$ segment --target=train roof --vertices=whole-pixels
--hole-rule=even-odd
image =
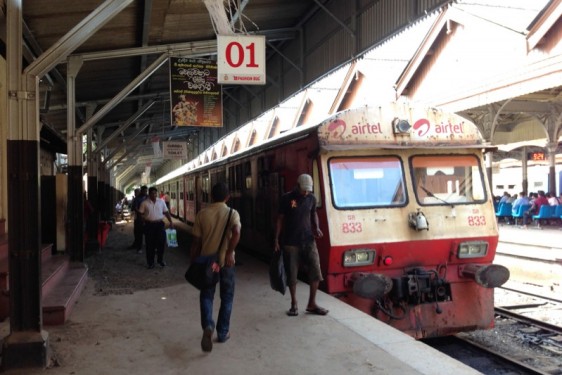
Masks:
[[[249,139],[256,136],[256,124],[242,127],[224,137],[207,149],[196,158],[158,180],[158,185],[185,173],[205,168],[212,164],[219,164],[240,158],[252,153],[257,153],[287,143],[291,143],[308,136],[312,133],[317,134],[320,148],[325,150],[370,148],[375,147],[389,149],[412,148],[488,148],[476,125],[464,118],[453,113],[447,113],[435,108],[416,108],[406,104],[391,103],[386,105],[376,106],[364,106],[340,112],[319,123],[293,127],[261,142],[253,142]],[[267,122],[272,119],[258,119],[258,126],[260,121]]]
[[[382,148],[442,148],[485,148],[485,142],[480,132],[474,123],[454,113],[447,113],[435,108],[418,108],[405,104],[392,103],[384,106],[366,106],[341,112],[324,121],[318,128],[318,136],[321,147],[327,149],[363,148],[367,145]]]

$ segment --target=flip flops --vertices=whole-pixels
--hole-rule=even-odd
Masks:
[[[290,310],[287,311],[287,315],[290,316],[298,316],[299,312],[298,314],[298,308],[296,307],[291,307]]]
[[[323,316],[328,314],[329,310],[325,309],[321,307],[318,306],[314,308],[308,308],[307,307],[306,312],[310,314],[321,315]]]

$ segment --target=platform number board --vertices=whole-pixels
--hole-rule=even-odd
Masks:
[[[217,46],[218,84],[224,84],[257,85],[263,85],[266,83],[265,54],[265,36],[231,35],[227,36],[217,36]]]

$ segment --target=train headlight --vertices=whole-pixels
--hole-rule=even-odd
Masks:
[[[343,261],[343,265],[348,267],[359,266],[374,264],[375,257],[376,253],[375,250],[367,249],[355,249],[344,252]]]
[[[459,245],[458,252],[458,258],[472,258],[483,257],[487,254],[488,248],[488,243],[484,241],[473,241],[471,242],[464,242]]]

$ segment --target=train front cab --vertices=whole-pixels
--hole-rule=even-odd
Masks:
[[[393,148],[356,147],[352,150],[331,149],[324,147],[318,158],[323,194],[323,223],[328,229],[320,248],[325,277],[325,287],[328,292],[369,314],[416,338],[442,336],[459,332],[493,327],[494,287],[502,285],[509,277],[509,269],[493,263],[498,240],[498,230],[489,189],[482,166],[482,147],[415,148],[406,146]]]

